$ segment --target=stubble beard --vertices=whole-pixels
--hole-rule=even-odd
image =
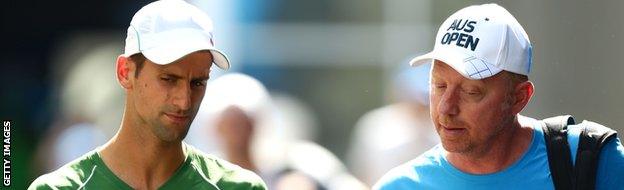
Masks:
[[[155,119],[150,125],[150,129],[155,136],[162,141],[170,143],[181,142],[185,138],[188,133],[191,124],[194,119],[195,113],[191,115],[188,121],[181,126],[179,126],[172,124],[166,124],[165,119],[166,121],[166,117],[165,112],[160,112],[159,117]],[[160,109],[163,110],[168,110],[166,109]]]

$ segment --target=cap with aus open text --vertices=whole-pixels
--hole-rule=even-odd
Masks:
[[[410,61],[411,66],[415,66],[427,63],[433,60],[443,61],[465,77],[470,79],[477,80],[486,78],[495,75],[503,70],[524,75],[528,75],[531,69],[532,59],[532,47],[530,41],[526,32],[514,17],[504,8],[496,4],[485,4],[481,5],[470,6],[462,9],[449,16],[442,24],[438,30],[433,51],[415,58]]]

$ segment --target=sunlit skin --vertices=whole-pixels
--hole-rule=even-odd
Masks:
[[[181,142],[187,134],[189,127],[197,112],[205,91],[205,86],[208,79],[212,62],[212,57],[209,51],[199,51],[187,55],[172,63],[165,65],[158,65],[147,59],[137,77],[134,76],[137,71],[136,64],[126,57],[119,56],[117,62],[117,77],[118,81],[127,94],[125,108],[121,126],[117,134],[101,149],[100,154],[106,165],[122,180],[135,189],[156,189],[166,182],[184,161],[184,154]]]
[[[142,126],[140,125],[148,126],[154,136],[159,139],[166,142],[179,142],[185,137],[192,120],[195,116],[205,92],[205,88],[209,75],[209,64],[212,59],[209,52],[194,53],[175,63],[166,65],[157,65],[148,60],[137,78],[131,77],[132,87],[132,91],[128,91],[129,103],[128,107],[133,107],[136,113],[129,113],[137,118],[132,118],[135,125]]]
[[[528,126],[523,126],[518,122],[517,115],[527,104],[533,93],[533,84],[529,81],[513,84],[505,71],[481,80],[473,80],[466,78],[444,62],[436,60],[431,71],[430,111],[432,119],[443,146],[447,152],[446,156],[450,163],[462,171],[475,174],[485,174],[499,171],[509,166],[519,159],[527,149],[532,139],[532,129]]]

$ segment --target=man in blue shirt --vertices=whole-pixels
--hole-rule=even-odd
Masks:
[[[441,143],[413,160],[393,169],[382,177],[373,188],[385,190],[404,189],[554,189],[543,132],[540,124],[537,120],[519,115],[520,111],[527,105],[534,92],[533,83],[527,79],[531,66],[531,44],[525,31],[513,16],[501,6],[493,4],[466,7],[453,14],[440,26],[436,38],[434,50],[411,61],[412,66],[434,61],[431,71],[431,116]],[[624,189],[624,148],[617,138],[607,143],[600,154],[597,173],[596,189]],[[576,148],[580,129],[591,121],[569,126],[568,139],[572,151],[572,155],[576,155]]]

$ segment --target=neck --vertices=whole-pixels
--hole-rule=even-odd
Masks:
[[[446,152],[446,157],[449,162],[458,169],[471,174],[487,174],[500,171],[510,166],[522,157],[529,147],[532,141],[533,129],[529,126],[521,126],[517,120],[514,120],[511,126],[506,127],[502,132],[484,145],[486,147],[479,147],[475,148],[476,151],[463,152],[459,153]]]
[[[125,113],[121,127],[117,134],[101,149],[100,154],[107,167],[118,177],[123,181],[135,189],[156,189],[166,182],[180,166],[184,162],[185,156],[181,142],[165,142],[159,139],[149,132],[151,129],[147,124],[143,123],[130,122],[131,119],[127,118]]]

